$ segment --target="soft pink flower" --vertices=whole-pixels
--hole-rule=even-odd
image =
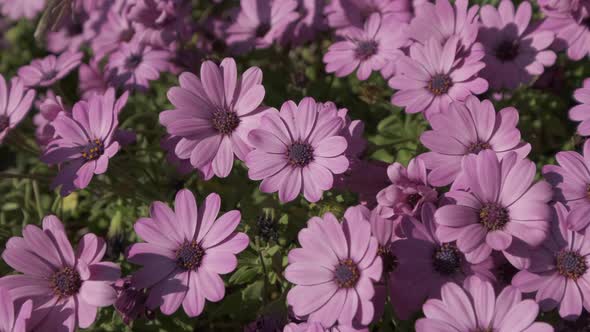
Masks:
[[[26,86],[36,86],[47,87],[52,85],[66,76],[74,69],[79,66],[83,57],[83,53],[79,52],[75,53],[69,52],[65,52],[58,56],[50,55],[42,59],[36,59],[32,61],[30,65],[22,67],[18,70],[18,75],[22,78],[23,82]]]
[[[15,77],[11,79],[10,84],[7,83],[4,77],[0,73],[0,145],[10,130],[17,126],[29,111],[35,97],[35,90],[25,88],[22,79]]]
[[[560,49],[567,48],[567,56],[573,60],[580,60],[589,54],[590,50],[590,27],[588,23],[590,19],[590,6],[586,1],[572,0],[539,0],[541,8],[546,17],[540,25],[539,29],[551,31],[556,34],[556,47]]]
[[[328,328],[324,328],[320,323],[314,322],[297,323],[290,323],[284,327],[283,332],[369,332],[369,328],[357,328],[349,326],[337,325]]]
[[[323,192],[332,188],[334,181],[334,174],[342,174],[349,168],[349,159],[345,154],[348,144],[346,138],[341,135],[344,124],[343,118],[338,115],[335,105],[331,103],[324,104],[316,102],[313,98],[306,97],[297,105],[292,101],[284,102],[280,112],[272,111],[263,116],[258,129],[252,130],[248,136],[254,150],[247,155],[246,162],[249,178],[253,180],[263,180],[260,186],[260,190],[268,193],[279,192],[279,199],[283,202],[293,201],[302,191],[308,201],[315,202],[321,199]]]
[[[34,116],[33,120],[35,125],[37,126],[36,133],[37,142],[44,148],[56,137],[55,130],[51,124],[57,117],[59,113],[66,112],[70,113],[70,109],[64,105],[61,97],[54,94],[50,89],[44,99],[39,101],[37,107],[40,112]]]
[[[412,16],[410,9],[409,2],[405,0],[333,0],[325,9],[325,13],[328,23],[331,28],[336,30],[338,34],[344,33],[350,28],[361,28],[365,25],[366,21],[371,15],[376,13],[381,15],[384,21],[390,22],[403,23],[409,22]]]
[[[144,266],[132,275],[132,285],[136,288],[150,288],[146,306],[152,309],[159,307],[164,314],[171,315],[182,305],[187,315],[195,317],[201,314],[205,305],[205,299],[215,303],[222,300],[225,294],[225,285],[219,274],[231,273],[237,266],[236,255],[248,247],[249,240],[247,234],[234,232],[241,221],[241,213],[235,209],[218,217],[221,201],[220,196],[214,193],[208,196],[202,205],[198,208],[194,195],[186,189],[177,192],[174,211],[162,202],[153,202],[150,209],[150,218],[140,218],[134,225],[135,232],[146,242],[133,244],[128,251],[128,261]]]
[[[569,110],[569,118],[572,120],[580,123],[577,128],[578,135],[586,136],[590,136],[590,77],[584,80],[582,88],[576,89],[573,96],[580,104],[575,106]]]
[[[33,305],[32,300],[28,300],[18,308],[17,304],[13,300],[8,289],[4,287],[0,287],[0,331],[5,332],[25,332],[31,329],[29,328],[27,323],[31,316],[32,309]]]
[[[78,87],[83,99],[89,99],[92,95],[97,94],[103,94],[107,91],[108,87],[108,80],[105,75],[100,66],[96,58],[90,60],[89,64],[82,63],[79,68],[78,76],[79,78],[79,82]]]
[[[38,14],[42,11],[45,6],[46,0],[0,0],[0,5],[1,13],[9,17],[14,20],[17,20],[22,18],[33,19]]]

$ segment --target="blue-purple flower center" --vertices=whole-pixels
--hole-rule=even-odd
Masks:
[[[203,258],[205,254],[205,250],[194,240],[190,242],[185,242],[177,249],[176,254],[176,262],[178,267],[188,270],[194,270],[198,268],[201,264]]]
[[[519,52],[519,44],[518,40],[504,40],[498,44],[495,51],[496,57],[502,62],[506,62],[514,60],[518,56]]]
[[[479,154],[479,152],[483,151],[484,150],[491,149],[491,145],[489,143],[485,142],[478,141],[469,145],[468,149],[468,153]]]
[[[133,69],[137,68],[142,61],[143,60],[143,56],[140,54],[131,54],[125,61],[125,67],[128,69]]]
[[[340,288],[353,288],[356,284],[360,277],[360,273],[357,265],[350,259],[346,259],[341,261],[340,261],[339,265],[337,265],[334,272],[335,280]]]
[[[54,79],[57,75],[59,73],[55,70],[50,70],[44,73],[43,72],[42,79],[40,80],[44,81],[48,81]]]
[[[314,160],[314,149],[310,144],[301,142],[295,142],[288,148],[287,153],[288,160],[291,165],[299,167],[303,167],[307,166],[310,162]]]
[[[378,44],[376,41],[372,40],[365,40],[357,42],[357,47],[355,50],[355,57],[363,62],[378,53]]]
[[[75,269],[70,267],[67,267],[62,270],[57,272],[51,277],[50,284],[53,291],[55,295],[61,298],[65,298],[77,294],[82,284],[82,281],[79,274]]]
[[[567,278],[571,279],[576,280],[581,277],[587,272],[588,268],[586,258],[576,251],[567,250],[563,250],[557,254],[556,260],[556,264],[558,273]]]
[[[103,155],[104,151],[104,143],[99,139],[95,139],[93,140],[89,140],[87,145],[83,148],[82,155],[82,156],[85,160],[90,161],[98,159],[99,157]]]
[[[441,95],[446,94],[452,85],[452,80],[449,75],[445,74],[437,74],[432,76],[427,86],[429,91],[436,96],[440,96]]]
[[[396,256],[392,252],[390,247],[386,247],[381,245],[379,245],[377,255],[381,257],[383,265],[383,272],[385,273],[389,273],[395,270],[398,265],[398,260]]]
[[[0,133],[9,128],[10,122],[10,118],[5,115],[0,115]]]
[[[269,23],[261,23],[257,28],[255,33],[257,38],[262,38],[270,31],[271,27]]]
[[[211,121],[214,128],[216,130],[223,135],[229,135],[240,125],[240,119],[236,112],[220,109],[220,110],[216,110],[213,114]]]
[[[456,245],[448,243],[444,243],[435,250],[433,256],[433,260],[432,262],[434,270],[443,275],[451,275],[455,273],[460,269],[462,261],[460,252],[456,246]]]
[[[489,231],[502,230],[509,221],[509,215],[508,210],[497,203],[487,203],[480,209],[479,214],[479,222]]]

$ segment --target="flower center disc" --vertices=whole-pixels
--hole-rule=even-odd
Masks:
[[[556,260],[557,269],[559,274],[570,279],[576,280],[582,276],[587,272],[588,268],[585,258],[577,252],[574,251],[564,250],[557,255]]]
[[[51,80],[57,76],[58,72],[55,70],[51,70],[43,74],[42,79],[42,81],[46,81]]]
[[[398,260],[396,256],[391,252],[390,248],[387,248],[383,246],[379,245],[377,254],[381,257],[383,264],[383,272],[385,273],[393,272],[398,265]]]
[[[336,268],[334,273],[335,277],[337,283],[340,288],[351,288],[355,286],[360,277],[360,273],[356,264],[350,259],[347,259],[340,262]]]
[[[82,281],[78,272],[74,269],[70,267],[67,267],[62,270],[54,274],[51,279],[50,283],[55,295],[61,298],[65,298],[77,294],[82,284]]]
[[[445,243],[435,250],[433,257],[433,266],[436,271],[443,275],[452,275],[460,268],[461,264],[461,256],[459,251],[456,245]]]
[[[132,54],[126,59],[125,63],[125,67],[129,69],[134,69],[138,67],[141,62],[142,62],[143,58],[141,54]]]
[[[222,135],[229,135],[237,128],[240,123],[239,116],[235,112],[224,110],[218,110],[213,113],[212,122],[213,127]]]
[[[378,52],[378,45],[376,41],[372,40],[368,40],[366,41],[360,41],[357,43],[357,47],[355,50],[355,57],[360,60],[363,61],[367,60]]]
[[[287,156],[291,165],[301,167],[307,166],[310,162],[314,160],[314,156],[313,154],[314,150],[312,146],[306,143],[296,142],[289,147],[287,151]]]
[[[429,82],[428,83],[428,88],[435,96],[439,96],[447,93],[450,88],[452,85],[452,81],[450,77],[448,75],[444,74],[438,74],[434,76],[433,76]]]
[[[199,244],[195,241],[183,243],[176,251],[176,262],[178,266],[187,270],[194,270],[198,268],[201,264],[203,258],[205,254],[205,252]]]
[[[256,33],[256,37],[261,38],[265,36],[269,32],[271,28],[270,24],[266,23],[261,23],[256,30],[255,35]]]
[[[482,142],[478,141],[479,142],[472,143],[468,148],[468,153],[478,154],[482,151],[484,150],[491,149],[491,148],[490,144],[486,142]]]
[[[502,230],[509,221],[509,215],[507,210],[501,206],[496,203],[488,203],[482,207],[479,213],[479,220],[482,225],[489,231]]]
[[[83,149],[82,153],[82,157],[88,161],[90,161],[98,159],[104,152],[104,145],[102,141],[98,139],[94,139],[96,140],[89,140],[88,145]]]
[[[518,56],[519,52],[519,44],[517,40],[504,40],[497,46],[496,51],[496,57],[503,62],[512,61]]]

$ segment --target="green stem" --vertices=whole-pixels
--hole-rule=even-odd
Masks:
[[[268,288],[269,282],[268,277],[268,273],[265,265],[261,247],[260,246],[259,236],[256,236],[255,241],[256,249],[258,253],[261,263],[263,269],[264,279],[263,292],[262,297],[263,303],[265,306],[267,302],[268,292]]]
[[[43,214],[43,209],[42,209],[40,197],[38,184],[37,181],[33,180],[32,183],[33,191],[35,199],[36,209],[39,216],[40,220],[43,219],[44,215]]]

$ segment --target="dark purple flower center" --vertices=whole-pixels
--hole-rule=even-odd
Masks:
[[[383,265],[383,272],[385,273],[393,272],[398,265],[398,260],[389,247],[385,247],[381,245],[379,245],[377,255],[381,257]]]
[[[307,166],[310,162],[314,160],[314,149],[310,144],[306,143],[299,142],[295,142],[288,148],[287,152],[287,156],[290,164],[294,166],[303,167]]]
[[[61,298],[65,298],[77,294],[82,284],[82,281],[79,274],[75,269],[70,267],[67,267],[62,270],[56,273],[51,277],[50,284],[53,291],[55,295]]]
[[[355,50],[355,55],[356,59],[358,59],[362,61],[364,61],[377,54],[378,50],[378,44],[376,41],[372,40],[364,40],[366,41],[361,41],[357,42],[357,47]]]
[[[271,27],[269,23],[261,23],[257,28],[255,33],[257,38],[262,38],[270,31]]]
[[[353,288],[356,284],[360,277],[360,273],[358,268],[356,264],[350,259],[346,259],[342,261],[336,267],[334,273],[335,278],[336,282],[340,288]]]
[[[142,61],[143,60],[143,56],[140,54],[132,54],[126,59],[125,63],[125,67],[128,69],[133,69],[137,68]]]
[[[509,221],[509,215],[507,209],[506,209],[497,203],[487,203],[480,209],[479,214],[479,222],[489,231],[502,230]]]
[[[9,128],[10,122],[10,118],[5,115],[0,115],[0,133]]]
[[[222,135],[229,135],[238,127],[240,123],[240,119],[237,113],[230,111],[221,109],[213,112],[212,123],[213,127]]]
[[[576,251],[564,250],[557,254],[556,261],[557,269],[559,274],[570,279],[576,280],[582,276],[587,272],[588,268],[587,263],[585,257],[581,255]]]
[[[435,270],[439,273],[446,276],[451,275],[455,273],[460,269],[462,260],[460,252],[456,246],[456,245],[448,243],[443,244],[434,251],[432,263]]]
[[[514,60],[518,56],[519,52],[519,44],[518,40],[504,40],[497,46],[495,52],[498,59],[502,62],[506,62]]]
[[[85,160],[90,161],[98,159],[104,152],[104,144],[101,140],[97,139],[93,139],[95,140],[89,140],[87,145],[83,148],[82,155],[82,156]]]
[[[42,76],[42,81],[48,81],[53,79],[57,76],[58,72],[55,70],[49,70],[51,71],[44,72]]]
[[[415,208],[418,204],[421,199],[422,199],[422,195],[418,193],[415,193],[408,195],[406,199],[407,204],[408,204],[413,208]]]
[[[479,152],[480,152],[484,150],[491,149],[490,143],[477,141],[469,145],[468,149],[468,153],[479,154]]]
[[[432,92],[435,96],[439,96],[447,93],[452,85],[452,81],[449,75],[443,74],[437,74],[430,78],[432,79],[428,83],[428,90]]]
[[[176,262],[178,266],[187,270],[195,270],[200,266],[205,253],[204,249],[194,240],[190,242],[185,242],[177,249],[176,254]]]

